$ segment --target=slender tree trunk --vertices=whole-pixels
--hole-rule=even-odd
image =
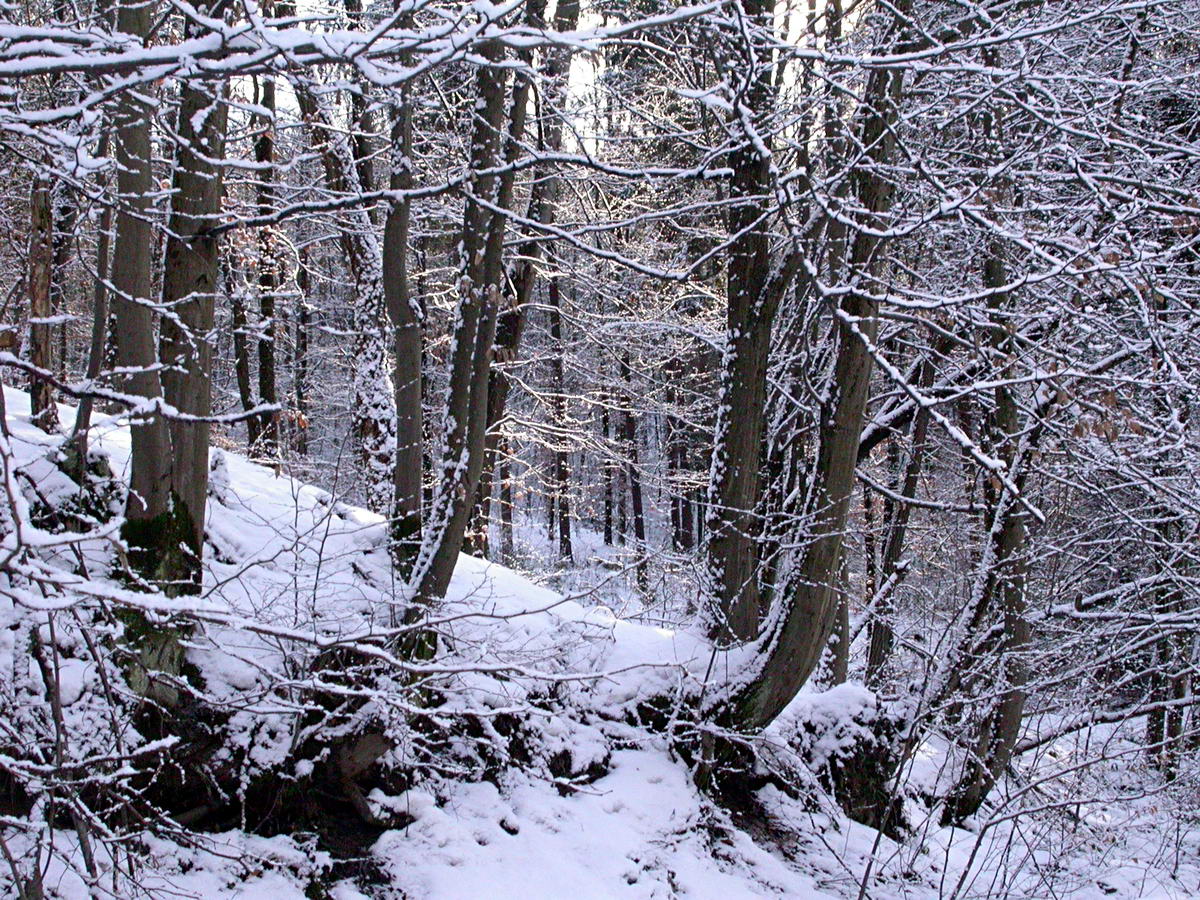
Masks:
[[[78,205],[72,192],[59,182],[56,190],[52,192],[54,205],[53,261],[51,283],[51,304],[53,315],[64,316],[64,321],[55,327],[58,343],[58,349],[55,357],[57,377],[66,381],[69,369],[69,324],[65,317],[69,315],[68,304],[69,293],[67,289],[73,237],[78,217]]]
[[[105,344],[108,333],[109,315],[108,293],[106,282],[108,278],[111,235],[113,220],[112,207],[106,205],[101,215],[98,231],[95,269],[96,275],[93,287],[93,311],[90,341],[86,369],[86,379],[92,384],[100,375],[105,361]],[[87,465],[88,447],[88,436],[94,404],[93,396],[89,393],[80,398],[69,446],[70,458],[67,469],[77,483],[82,484]],[[99,156],[108,154],[109,140],[106,133],[100,141]]]
[[[892,621],[895,611],[893,578],[898,577],[912,505],[903,501],[915,498],[924,457],[929,417],[928,409],[922,407],[915,415],[907,462],[902,474],[898,472],[898,494],[903,499],[893,504],[884,546],[877,589],[882,591],[885,584],[891,585],[879,598],[868,625],[869,643],[866,676],[867,686],[875,686],[880,682],[894,645],[894,632]],[[917,381],[919,387],[926,388],[932,382],[932,366],[927,359],[922,365]],[[874,599],[874,593],[867,599]]]
[[[258,405],[253,391],[251,367],[249,351],[249,337],[250,333],[244,294],[231,272],[227,272],[226,284],[230,305],[236,383],[243,411],[248,413]],[[252,455],[257,455],[261,437],[262,419],[256,415],[246,417],[247,435],[247,444]]]
[[[424,434],[422,368],[424,310],[419,298],[411,296],[408,277],[408,248],[412,202],[406,197],[392,202],[385,221],[383,245],[383,280],[388,312],[393,329],[393,350],[397,440],[393,475],[394,503],[392,511],[392,555],[402,575],[406,577],[418,551],[422,524],[423,442]],[[391,168],[389,188],[402,192],[414,186],[411,157],[413,145],[412,110],[409,88],[404,86],[398,103],[391,111]]]
[[[385,296],[382,253],[374,225],[364,209],[351,210],[341,232],[342,249],[355,286],[354,329],[354,366],[351,430],[356,437],[365,475],[366,506],[377,512],[390,513],[393,507],[396,436],[396,397],[390,373],[391,342],[387,300]],[[351,196],[363,193],[351,141],[334,126],[329,112],[309,85],[295,84],[297,103],[319,146],[326,179],[332,189]]]
[[[995,489],[990,533],[993,546],[979,609],[984,610],[998,599],[1001,606],[1003,635],[999,650],[998,698],[982,719],[973,751],[956,786],[949,793],[942,819],[947,824],[957,824],[974,815],[1009,763],[1020,732],[1028,675],[1025,655],[1032,635],[1026,611],[1026,587],[1028,575],[1026,514],[1023,506],[1013,496]],[[1017,451],[1024,430],[1013,389],[1003,381],[993,390],[994,408],[991,417],[989,443],[997,448],[1009,471],[1023,487],[1025,473]],[[1011,305],[1010,297],[999,291],[1007,282],[1003,245],[995,239],[984,265],[984,285],[997,292],[990,304],[997,309]],[[999,320],[990,325],[991,344],[996,358],[1014,360],[1018,354],[1011,335]],[[1026,440],[1036,440],[1036,433],[1030,433]],[[1012,373],[1005,371],[1000,379],[1011,377]]]
[[[639,467],[637,424],[632,407],[632,398],[628,392],[623,398],[622,427],[622,436],[626,455],[628,460],[627,469],[636,559],[636,572],[638,587],[643,590],[647,587],[646,552],[647,552],[645,518]],[[622,357],[620,363],[621,375],[627,386],[631,381],[631,373],[627,357]]]
[[[486,536],[492,496],[492,474],[494,470],[500,431],[511,386],[505,367],[516,361],[524,329],[527,308],[532,298],[542,246],[542,241],[530,240],[522,245],[504,287],[502,308],[499,312],[490,378],[485,461],[475,502],[473,534],[481,536],[484,543],[473,548],[478,555],[486,555]],[[539,149],[557,153],[562,147],[562,120],[552,111],[564,96],[571,55],[570,50],[554,49],[549,52],[542,73],[543,89],[539,103],[538,134]],[[554,223],[560,180],[553,170],[541,171],[531,190],[528,217],[544,225]],[[521,148],[516,138],[517,110],[522,109],[520,124],[524,130],[524,108],[528,101],[528,82],[522,80],[515,91],[506,158],[510,163],[519,156]],[[558,0],[554,22],[555,31],[571,31],[579,20],[579,0]],[[533,27],[539,27],[546,2],[527,7],[527,19]]]
[[[606,546],[612,546],[614,542],[614,484],[615,474],[614,469],[607,455],[601,462],[601,474],[603,482],[603,541]],[[611,432],[609,406],[605,397],[602,408],[601,428],[605,446],[610,446],[612,436]]]
[[[295,451],[301,455],[307,455],[309,448],[308,388],[309,372],[309,348],[312,313],[312,308],[309,302],[310,282],[306,254],[302,252],[296,276],[296,280],[299,296],[297,300],[296,333],[294,346],[293,387],[295,401],[296,427]]]
[[[461,240],[459,292],[450,363],[450,375],[443,407],[442,443],[436,487],[420,552],[414,567],[413,581],[418,602],[427,604],[445,596],[461,549],[483,465],[491,352],[495,336],[504,212],[493,213],[486,204],[498,204],[500,183],[493,171],[500,157],[500,136],[504,120],[505,72],[497,64],[504,54],[500,45],[487,42],[480,51],[487,63],[479,66],[476,77],[477,103],[471,146],[469,181]]]
[[[277,296],[280,284],[281,252],[276,226],[268,225],[256,229],[258,249],[258,270],[257,289],[260,314],[257,343],[258,365],[258,391],[260,403],[278,406],[276,351],[279,329],[277,319]],[[262,115],[256,115],[254,125],[259,131],[254,147],[255,160],[258,165],[256,192],[259,217],[269,216],[275,208],[275,127],[276,87],[273,74],[261,75],[261,93],[259,104],[266,112]],[[262,414],[259,428],[258,455],[274,461],[279,454],[279,411],[275,409]],[[265,14],[271,15],[271,7],[269,3],[264,9]]]
[[[501,443],[500,450],[501,454],[499,470],[501,482],[500,489],[501,517],[501,562],[506,565],[511,565],[514,559],[513,508],[513,494],[508,439],[504,438]]]
[[[563,356],[563,344],[560,305],[560,277],[556,276],[551,279],[548,294],[548,310],[551,340],[553,344],[551,359],[553,399],[553,409],[556,426],[563,432],[566,427],[566,413]],[[568,488],[569,480],[569,463],[567,451],[557,446],[553,452],[553,488],[551,500],[557,503],[558,535],[558,552],[560,560],[570,562],[573,555],[572,551]]]
[[[52,344],[53,331],[49,320],[52,314],[51,285],[53,254],[53,216],[50,181],[41,174],[33,178],[30,200],[30,227],[28,247],[28,267],[27,286],[30,303],[30,363],[39,369],[52,374],[53,361]],[[30,374],[29,389],[32,421],[42,430],[49,433],[56,432],[60,426],[51,383],[37,375]]]

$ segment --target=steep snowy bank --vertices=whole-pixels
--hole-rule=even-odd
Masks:
[[[138,835],[135,876],[118,884],[117,895],[290,898],[312,897],[509,898],[626,898],[856,897],[869,867],[866,896],[1185,897],[1200,891],[1196,834],[1150,772],[1141,769],[1114,726],[1061,740],[1021,775],[1028,784],[1070,765],[1083,740],[1106,741],[1113,766],[1075,776],[1079,796],[1094,796],[1099,781],[1123,804],[1069,807],[1058,782],[1030,793],[1028,804],[1048,809],[974,833],[940,828],[910,796],[913,836],[899,844],[843,817],[812,780],[799,801],[768,787],[759,793],[760,810],[725,811],[697,792],[687,766],[672,753],[665,738],[631,724],[630,713],[640,698],[672,695],[682,680],[702,678],[710,660],[705,642],[693,634],[642,625],[540,587],[513,571],[463,556],[437,623],[443,648],[437,659],[408,673],[438,687],[441,717],[470,714],[485,723],[506,715],[528,720],[521,765],[473,770],[476,749],[446,745],[444,765],[415,765],[412,786],[392,794],[376,788],[364,798],[381,821],[403,824],[380,828],[354,881],[310,833],[263,838],[242,830]],[[368,641],[388,630],[405,598],[389,567],[380,518],[231,453],[214,451],[200,626],[188,650],[210,698],[229,707],[224,754],[247,774],[286,778],[302,709],[292,700],[298,647]],[[72,486],[46,457],[57,441],[29,426],[25,394],[5,390],[14,459],[28,477],[16,480],[30,501],[68,504]],[[848,715],[875,702],[858,687],[800,696],[764,739],[784,745],[803,723],[819,724],[813,756],[837,753]],[[65,653],[59,677],[69,730],[97,730],[99,671],[84,653]],[[46,883],[58,897],[88,897],[79,845],[69,830],[56,832]],[[79,545],[91,582],[112,591],[113,542],[97,537]],[[119,478],[128,466],[128,432],[111,422],[100,426],[95,444]],[[936,782],[945,747],[922,745],[905,779],[912,795]],[[373,710],[411,707],[411,685],[397,677],[392,696],[382,682]],[[3,671],[38,675],[13,638],[1,646]],[[7,846],[19,856],[32,839],[12,817],[2,823]],[[384,762],[403,768],[420,749],[418,737],[396,743]],[[72,552],[50,549],[47,558],[68,577],[79,565]],[[4,600],[3,616],[13,635],[31,612]],[[115,859],[102,848],[96,863],[110,879]]]

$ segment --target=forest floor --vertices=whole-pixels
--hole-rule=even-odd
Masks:
[[[1179,898],[1200,896],[1200,827],[1187,793],[1167,787],[1135,754],[1137,723],[1092,729],[1058,740],[1013,768],[988,819],[969,829],[945,829],[919,798],[935,787],[947,755],[932,741],[920,747],[900,786],[912,831],[899,843],[845,817],[813,781],[797,800],[772,787],[761,788],[749,809],[724,809],[696,789],[692,773],[662,735],[630,723],[629,709],[648,693],[669,694],[685,678],[702,678],[711,660],[704,640],[688,631],[624,618],[618,588],[597,589],[612,567],[588,553],[591,571],[559,579],[560,585],[586,585],[571,599],[506,568],[463,556],[441,616],[447,647],[446,715],[511,712],[534,721],[528,755],[536,762],[570,757],[568,766],[521,765],[481,774],[465,752],[393,796],[377,790],[366,797],[372,808],[407,824],[383,830],[368,848],[370,878],[342,878],[335,858],[308,833],[258,836],[239,830],[196,831],[186,840],[147,833],[137,882],[150,896],[219,898],[404,897],[416,900],[591,900],[595,898],[727,900],[743,897],[930,898],[934,897]],[[227,627],[210,624],[189,651],[209,694],[237,707],[228,727],[231,742],[266,768],[287,756],[291,722],[270,691],[286,662],[277,641],[246,631],[245,622],[347,637],[363,634],[394,606],[400,588],[392,579],[381,518],[231,453],[214,451],[208,515],[204,605],[229,614]],[[5,389],[14,456],[47,502],[65,502],[73,488],[45,456],[56,441],[29,426],[26,395]],[[767,737],[785,743],[799,721],[836,720],[875,699],[853,685],[801,695]],[[84,729],[97,676],[85,660],[64,666],[64,703],[70,725]],[[58,858],[44,880],[53,897],[87,897],[71,836],[60,832]],[[129,432],[119,425],[100,423],[96,445],[119,478],[129,465]],[[112,543],[96,540],[80,547],[93,573],[110,571]],[[16,666],[16,649],[10,641],[0,645],[0,669]],[[398,745],[393,764],[414,749]],[[21,836],[9,828],[10,844],[19,848]]]

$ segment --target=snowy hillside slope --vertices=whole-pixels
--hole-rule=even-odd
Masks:
[[[531,719],[530,763],[487,772],[472,770],[470,749],[424,769],[407,790],[391,794],[375,789],[365,799],[381,820],[402,824],[381,829],[353,877],[310,833],[262,837],[234,828],[140,835],[139,869],[116,894],[205,898],[404,897],[425,900],[476,898],[539,900],[792,897],[1184,897],[1200,895],[1200,838],[1148,774],[1119,752],[1122,738],[1112,727],[1084,736],[1113,746],[1113,766],[1085,777],[1112,781],[1110,795],[1131,798],[1104,808],[1081,807],[1067,814],[1047,802],[1052,784],[1033,799],[1052,809],[975,832],[940,828],[915,798],[918,787],[936,780],[941,751],[924,745],[907,777],[913,835],[900,844],[844,817],[813,781],[799,800],[768,786],[758,793],[755,810],[724,810],[701,794],[664,737],[632,724],[630,712],[642,697],[671,694],[683,679],[702,678],[710,659],[706,643],[696,635],[638,624],[540,587],[513,571],[463,556],[438,622],[445,649],[436,659],[409,672],[436,682],[446,698],[439,714],[516,715]],[[382,519],[234,454],[213,451],[201,624],[188,650],[210,696],[230,706],[228,755],[247,771],[285,779],[301,710],[289,702],[293,642],[326,646],[366,639],[391,626],[404,592],[391,576]],[[29,426],[26,395],[5,389],[13,456],[27,475],[24,488],[52,504],[68,500],[72,486],[45,457],[57,441]],[[865,690],[848,685],[820,694],[802,694],[763,739],[784,746],[800,722],[826,721],[830,731],[851,711],[876,702]],[[59,897],[89,897],[74,836],[62,830],[52,837],[60,854],[48,863],[46,885]],[[82,657],[65,666],[66,711],[73,728],[85,729],[100,674]],[[95,445],[119,477],[128,467],[128,431],[110,422],[99,426]],[[81,546],[91,580],[107,581],[114,553],[112,541],[90,540]],[[383,686],[373,702],[402,718],[414,701],[399,678],[394,697]],[[1079,736],[1062,740],[1047,765],[1061,766],[1079,746]],[[401,767],[420,745],[398,741],[388,762]],[[16,642],[0,645],[6,672],[23,664]],[[4,820],[6,841],[19,852],[25,837],[12,820]],[[2,618],[15,624],[24,613],[6,600]],[[115,860],[102,856],[98,863],[110,874]],[[0,893],[12,888],[0,870]]]

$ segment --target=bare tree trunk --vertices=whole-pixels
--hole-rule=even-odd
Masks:
[[[534,290],[538,264],[542,251],[542,242],[530,239],[518,249],[518,257],[504,285],[502,309],[498,312],[492,369],[490,377],[485,461],[477,493],[472,532],[482,537],[484,543],[473,548],[479,555],[486,555],[486,538],[492,493],[492,474],[494,470],[500,431],[511,386],[505,367],[517,359],[525,324],[526,312]],[[550,51],[543,69],[543,91],[539,102],[538,135],[539,149],[557,153],[562,147],[562,119],[553,113],[554,105],[563,99],[571,54],[569,50],[555,49]],[[555,220],[560,178],[552,171],[542,172],[532,188],[529,204],[529,218],[547,226]],[[561,0],[557,5],[554,23],[555,31],[569,31],[575,27],[579,14],[579,0]],[[506,159],[510,162],[516,159],[521,149],[515,138],[517,100],[521,90],[528,94],[528,82],[519,82],[515,94]],[[546,3],[527,6],[527,21],[539,28]],[[520,125],[524,129],[523,112]]]
[[[112,206],[105,206],[100,219],[98,231],[95,270],[96,275],[93,287],[93,311],[90,341],[86,369],[86,377],[89,383],[94,382],[99,376],[104,364],[106,338],[108,333],[109,315],[108,292],[106,282],[108,278],[111,235],[113,220]],[[68,446],[68,472],[81,485],[87,467],[88,437],[94,404],[93,396],[89,393],[80,398],[72,433]],[[100,141],[99,156],[108,154],[109,140],[106,133]]]
[[[501,517],[501,562],[509,566],[514,558],[513,509],[513,497],[508,438],[503,438],[500,447],[500,461],[499,470],[501,482],[500,489]]]
[[[118,364],[126,372],[122,377],[124,392],[152,403],[162,397],[160,378],[154,367],[158,360],[155,331],[155,313],[151,303],[153,254],[156,246],[151,203],[154,187],[151,168],[150,126],[152,111],[149,99],[141,92],[122,92],[115,114],[118,207],[112,269],[114,328]],[[132,563],[141,573],[153,579],[158,555],[141,541],[155,543],[159,530],[155,524],[168,515],[170,445],[165,421],[152,407],[135,416],[131,429],[131,468],[124,534],[130,545]],[[122,2],[117,15],[117,30],[140,41],[149,34],[155,5],[130,2]]]
[[[281,266],[281,251],[275,226],[267,225],[256,229],[258,248],[258,274],[257,287],[260,315],[257,344],[258,360],[258,391],[260,403],[278,406],[276,367],[276,341],[279,331],[276,312]],[[259,130],[254,147],[255,160],[259,167],[256,186],[258,215],[265,218],[274,211],[275,149],[274,131],[275,127],[276,87],[273,74],[261,76],[261,93],[259,104],[266,111],[266,115],[256,115],[254,124]],[[262,414],[259,428],[258,455],[274,461],[279,454],[279,411],[275,409]],[[264,10],[269,16],[272,8],[268,4]]]
[[[876,330],[876,303],[869,295],[853,290],[844,295],[838,313],[836,354],[830,395],[821,409],[818,449],[810,482],[813,519],[808,529],[806,550],[783,584],[771,587],[775,605],[759,645],[763,648],[753,673],[747,673],[728,699],[728,713],[734,723],[753,730],[765,726],[787,705],[812,673],[826,645],[836,614],[836,582],[869,387]],[[857,231],[850,253],[851,272],[865,274],[876,268],[880,221],[891,201],[891,185],[875,167],[889,157],[895,139],[891,127],[903,82],[903,72],[896,70],[875,70],[865,88],[860,139],[866,151],[865,168],[856,179],[857,199],[868,227]],[[725,604],[731,627],[737,623],[748,627],[758,614],[757,605],[748,611],[746,598],[739,594],[734,604]],[[762,599],[754,569],[744,575],[756,583],[748,588],[755,604]],[[731,394],[731,409],[744,410],[748,402],[742,393]],[[711,504],[726,502],[733,496],[719,490],[711,493]],[[744,466],[757,456],[737,456]],[[710,521],[724,521],[717,514]],[[726,581],[727,590],[737,586]]]
[[[394,201],[389,208],[384,228],[383,249],[383,283],[388,312],[393,329],[393,359],[397,432],[393,479],[394,494],[391,531],[393,556],[402,576],[406,577],[419,549],[422,520],[423,442],[424,437],[422,367],[424,310],[419,299],[411,295],[408,278],[408,248],[412,202],[406,197]],[[398,104],[392,108],[390,189],[400,191],[411,189],[413,183],[411,154],[413,146],[412,111],[409,90],[405,85]]]
[[[469,181],[461,241],[461,274],[450,364],[450,376],[444,402],[442,443],[437,480],[424,538],[414,569],[413,581],[418,602],[427,604],[445,596],[461,549],[483,465],[491,352],[494,340],[499,293],[499,269],[504,212],[493,213],[487,204],[498,204],[500,183],[493,171],[500,157],[500,137],[504,119],[505,71],[497,65],[504,53],[500,44],[486,43],[480,51],[487,63],[479,66],[476,77],[477,103],[471,146]]]
[[[389,513],[393,507],[396,428],[395,390],[390,375],[391,338],[387,335],[390,325],[383,281],[383,259],[375,227],[365,209],[353,208],[341,230],[341,246],[357,292],[354,311],[355,355],[351,428],[356,437],[365,472],[367,506],[376,512]],[[332,189],[351,196],[363,193],[355,157],[349,138],[334,126],[329,112],[309,85],[296,83],[295,88],[298,104],[318,143],[326,179]]]
[[[51,195],[54,208],[53,257],[51,284],[51,305],[53,316],[68,315],[68,272],[71,255],[72,241],[78,217],[78,205],[72,192],[59,181]],[[69,369],[69,358],[68,322],[65,318],[56,328],[58,349],[55,355],[56,373],[61,380],[66,380]]]
[[[236,382],[243,411],[248,413],[258,405],[253,392],[249,348],[249,336],[250,332],[244,296],[231,273],[227,273],[227,289],[230,305]],[[262,420],[259,416],[250,416],[246,418],[247,433],[247,444],[252,455],[257,454],[261,436]]]
[[[1026,612],[1028,567],[1025,509],[1015,496],[995,490],[990,536],[994,546],[980,604],[982,609],[998,599],[1001,605],[1003,632],[997,664],[999,697],[979,725],[976,743],[958,782],[949,793],[942,821],[957,824],[975,814],[1009,763],[1020,732],[1028,673],[1024,656],[1032,636]],[[1034,442],[1037,436],[1023,428],[1013,389],[1003,381],[993,390],[994,408],[990,421],[990,442],[1020,486],[1026,482],[1017,449],[1024,430]],[[984,286],[997,291],[1007,283],[1003,246],[995,239],[984,265]],[[999,320],[990,325],[991,344],[997,358],[1013,360],[1018,355],[1011,335]],[[1008,294],[999,291],[990,303],[996,308],[1010,305]],[[967,666],[970,656],[960,664]]]
[[[632,407],[632,398],[627,392],[623,399],[622,424],[622,437],[628,461],[627,470],[634,536],[634,545],[636,557],[636,576],[639,589],[645,590],[647,586],[646,554],[647,552],[645,518],[639,467],[637,424]],[[628,386],[631,380],[631,373],[627,357],[623,356],[620,361],[620,370],[623,379]]]
[[[894,577],[898,577],[912,504],[903,501],[915,498],[924,456],[929,417],[928,410],[923,407],[915,414],[908,458],[902,476],[898,473],[898,494],[902,499],[893,503],[893,511],[889,520],[876,590],[885,591],[879,597],[868,624],[869,646],[865,682],[871,687],[879,683],[892,652],[895,637],[892,622],[894,614]],[[923,388],[928,386],[932,379],[932,365],[925,359],[918,376],[918,385]],[[867,599],[874,599],[874,593]]]
[[[212,332],[219,273],[219,241],[208,230],[217,223],[221,209],[222,169],[212,161],[223,158],[227,112],[223,95],[206,87],[184,84],[177,127],[179,145],[175,162],[174,187],[162,289],[164,308],[171,308],[175,315],[162,318],[160,356],[165,366],[162,378],[165,400],[184,416],[211,417]],[[158,550],[180,593],[199,592],[208,478],[210,423],[179,418],[169,422],[171,452],[171,497],[170,514],[175,524]]]
[[[760,495],[760,451],[765,423],[767,363],[772,329],[783,286],[772,282],[768,221],[772,193],[769,158],[747,132],[730,156],[731,179],[726,287],[726,337],[709,485],[707,563],[713,606],[710,612],[710,636],[724,644],[754,639],[763,611],[759,574],[758,537],[762,527],[755,513]],[[755,39],[745,49],[752,54],[743,103],[751,115],[762,119],[771,107],[774,93],[770,80],[770,56]],[[752,28],[771,31],[774,0],[742,0],[741,6]]]
[[[52,313],[51,282],[53,255],[53,218],[50,183],[46,177],[36,174],[32,183],[30,201],[30,229],[28,247],[28,269],[27,286],[30,303],[30,361],[33,366],[50,374],[53,364],[52,341],[52,327],[49,322]],[[51,382],[31,373],[29,380],[31,420],[42,430],[51,434],[60,428]]]
[[[614,542],[614,486],[615,472],[607,456],[601,462],[601,473],[603,481],[603,541],[606,546],[612,546]],[[601,423],[602,435],[605,445],[609,444],[612,436],[611,432],[609,406],[605,397],[602,408],[602,419]]]
[[[308,455],[308,373],[309,335],[311,327],[311,306],[309,302],[310,283],[306,250],[302,250],[296,275],[296,283],[299,296],[297,300],[296,334],[294,343],[293,388],[296,417],[295,424],[295,451],[301,455]]]
[[[550,337],[553,344],[551,363],[554,395],[553,408],[556,424],[560,430],[565,430],[566,409],[564,387],[563,344],[560,305],[560,277],[556,276],[550,280],[548,303],[550,323]],[[557,446],[554,450],[552,500],[557,502],[558,536],[558,552],[560,560],[570,562],[573,556],[572,549],[568,486],[569,482],[569,463],[567,451]]]
[[[119,218],[114,277],[124,312],[141,331],[121,336],[122,351],[144,365],[144,355],[164,361],[162,379],[152,370],[137,373],[152,396],[160,395],[183,416],[206,418],[211,414],[211,345],[218,274],[218,240],[208,230],[219,218],[222,190],[220,161],[224,152],[226,109],[219,89],[215,95],[197,84],[183,82],[177,125],[178,142],[162,287],[162,303],[174,313],[162,321],[160,353],[154,354],[152,313],[148,306],[134,302],[150,289],[150,240],[132,248],[129,241],[147,226],[125,214],[125,233]],[[131,491],[123,532],[133,565],[170,595],[199,592],[208,473],[209,423],[188,418],[174,418],[168,423],[155,411],[147,424],[134,427]],[[155,627],[137,628],[138,662],[129,672],[130,686],[172,707],[178,700],[176,689],[164,678],[181,675],[185,649],[178,630]],[[118,131],[126,140],[118,178],[124,200],[139,203],[138,187],[150,191],[149,122],[131,109],[129,118],[119,122]],[[133,23],[125,32],[143,35],[150,21],[150,7],[120,9],[120,21]],[[140,472],[155,493],[138,497],[132,489]]]

